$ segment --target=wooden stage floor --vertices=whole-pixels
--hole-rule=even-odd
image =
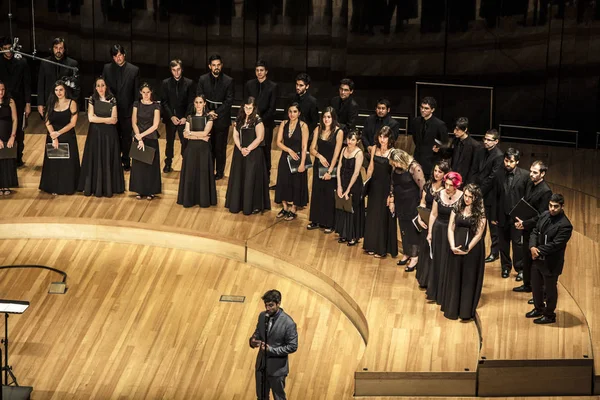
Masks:
[[[305,229],[307,209],[292,223],[275,219],[278,206],[263,214],[250,216],[229,213],[223,206],[227,179],[217,182],[219,205],[206,209],[181,207],[175,203],[181,157],[174,159],[174,173],[163,174],[164,194],[152,201],[136,200],[132,193],[101,199],[80,195],[55,197],[39,191],[44,135],[26,135],[26,167],[19,170],[20,188],[10,197],[0,199],[0,257],[2,265],[39,264],[64,269],[69,275],[67,295],[48,295],[45,288],[57,277],[43,270],[0,270],[0,293],[3,298],[31,300],[33,306],[22,316],[10,317],[11,361],[21,384],[34,386],[35,398],[168,398],[253,399],[253,351],[246,345],[261,307],[260,294],[275,286],[284,292],[283,307],[297,320],[300,334],[299,352],[291,356],[291,373],[288,380],[290,399],[343,399],[358,396],[453,396],[506,395],[503,375],[524,395],[552,394],[552,385],[540,389],[523,380],[542,372],[570,394],[591,394],[593,354],[587,320],[567,290],[561,286],[557,325],[537,326],[523,316],[530,308],[527,295],[513,293],[514,279],[501,279],[499,262],[488,264],[476,323],[446,320],[436,305],[427,302],[414,277],[396,265],[396,259],[376,259],[363,254],[361,247],[340,246],[333,236]],[[245,304],[218,303],[220,294],[246,295]],[[79,136],[81,150],[86,137]]]

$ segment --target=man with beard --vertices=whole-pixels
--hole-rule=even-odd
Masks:
[[[11,50],[12,44],[9,37],[0,38],[1,49],[8,52],[4,52],[0,58],[0,81],[4,82],[7,91],[15,103],[17,111],[17,116],[18,120],[17,125],[16,139],[17,145],[17,167],[22,167],[24,164],[23,160],[24,140],[23,118],[27,119],[31,112],[31,77],[29,67],[27,61],[19,55],[15,55]]]
[[[445,123],[433,115],[437,106],[436,100],[432,97],[424,97],[421,102],[420,109],[421,116],[414,118],[410,126],[410,133],[415,144],[414,157],[420,164],[426,174],[429,174],[435,164],[440,158],[439,152],[441,147],[446,145],[449,139],[447,129]]]
[[[519,150],[510,147],[504,154],[504,168],[500,168],[496,175],[495,184],[495,208],[496,220],[491,223],[497,226],[497,228],[502,274],[502,278],[508,278],[513,267],[517,273],[516,281],[522,281],[522,254],[521,231],[516,229],[513,218],[508,214],[525,194],[525,188],[529,178],[527,171],[518,167],[520,156]],[[510,253],[511,241],[512,243],[512,252],[513,256],[511,261]]]
[[[174,156],[174,149],[175,135],[177,134],[181,143],[181,155],[183,156],[187,141],[183,135],[186,122],[186,115],[189,105],[193,102],[195,93],[192,80],[183,76],[183,65],[180,59],[175,59],[170,62],[170,70],[173,76],[162,81],[161,90],[161,105],[163,112],[166,134],[165,164],[163,170],[164,173],[172,172],[172,160]]]
[[[334,109],[338,118],[338,121],[346,133],[354,129],[356,125],[356,119],[358,118],[359,106],[353,97],[354,87],[354,83],[351,79],[345,78],[340,81],[339,90],[339,96],[332,98],[331,105]]]
[[[553,194],[549,201],[549,209],[542,214],[531,234],[529,244],[530,255],[533,261],[533,269],[531,278],[533,294],[533,300],[535,308],[526,314],[526,318],[536,318],[533,322],[537,324],[548,324],[556,322],[557,286],[558,279],[564,265],[564,258],[567,244],[572,234],[573,227],[569,220],[564,213],[564,197],[560,194]]]
[[[45,114],[46,103],[50,95],[54,93],[55,83],[56,81],[65,77],[77,77],[76,70],[53,64],[46,62],[41,62],[39,70],[37,92],[37,109],[43,119]],[[64,38],[56,37],[52,43],[52,55],[45,59],[69,67],[78,68],[78,62],[66,55],[66,46]],[[79,88],[78,79],[73,79],[74,85],[71,89],[70,95],[76,100],[78,96]]]
[[[270,180],[271,168],[271,152],[274,126],[275,126],[274,118],[276,110],[276,105],[278,85],[268,78],[268,70],[267,63],[263,60],[258,60],[255,65],[255,72],[256,78],[248,81],[245,86],[245,90],[248,95],[255,98],[259,114],[262,120],[264,127],[264,146],[262,147],[265,154],[265,158],[268,175]]]
[[[377,101],[375,114],[370,115],[365,121],[365,124],[362,133],[362,142],[365,150],[369,153],[376,144],[376,137],[380,130],[385,126],[387,126],[391,129],[392,135],[390,138],[391,147],[399,135],[400,124],[390,116],[391,105],[390,101],[384,98],[382,98]]]
[[[121,44],[116,44],[111,47],[110,52],[113,62],[104,65],[102,74],[108,87],[117,100],[118,122],[116,126],[120,140],[121,160],[125,171],[131,170],[129,152],[132,139],[132,124],[131,119],[133,106],[133,102],[139,98],[139,68],[136,66],[126,61],[126,50]]]
[[[233,103],[234,93],[234,82],[232,78],[222,72],[223,67],[223,63],[220,55],[215,54],[210,56],[208,60],[210,72],[200,76],[197,86],[196,95],[206,95],[208,109],[210,110],[208,114],[213,121],[213,128],[211,134],[211,145],[216,167],[215,180],[223,179],[226,160],[226,148],[230,124],[231,126],[231,107]]]
[[[300,120],[304,121],[308,126],[309,130],[309,144],[312,139],[313,133],[319,122],[319,115],[317,101],[313,96],[308,93],[311,81],[311,79],[309,75],[305,73],[300,73],[296,78],[296,92],[290,100],[289,104],[296,102],[298,103],[301,114],[300,115]]]
[[[547,167],[544,162],[537,160],[532,163],[529,174],[530,178],[526,185],[524,199],[529,204],[538,211],[539,214],[527,220],[522,220],[516,217],[515,227],[522,232],[523,276],[523,284],[512,289],[516,292],[532,292],[531,279],[531,275],[532,257],[529,248],[530,236],[538,221],[540,214],[547,210],[552,193],[551,189],[544,179],[545,175],[547,171]]]
[[[472,168],[474,157],[477,151],[481,146],[479,142],[478,142],[469,135],[469,120],[465,117],[461,117],[456,120],[454,131],[455,138],[452,144],[452,154],[451,165],[452,171],[458,172],[463,177],[463,181],[469,182],[471,177],[470,174]]]

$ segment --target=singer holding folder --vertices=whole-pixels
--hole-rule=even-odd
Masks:
[[[44,151],[44,158],[39,189],[53,195],[62,194],[72,194],[76,192],[80,174],[80,164],[79,153],[75,129],[78,117],[78,109],[76,101],[72,100],[65,83],[59,80],[54,84],[54,90],[47,99],[45,114],[45,124],[48,131]],[[60,144],[68,148],[69,158],[54,158],[50,153],[54,149],[58,149]]]
[[[133,141],[138,150],[155,152],[151,164],[136,159],[136,155],[132,153],[132,165],[130,177],[130,184],[129,191],[138,193],[136,197],[139,200],[144,197],[148,200],[152,200],[156,195],[162,192],[158,136],[158,128],[160,121],[160,104],[152,99],[152,89],[148,83],[143,83],[140,88],[141,101],[134,101],[132,116],[132,125],[134,136]]]
[[[4,83],[0,80],[0,151],[3,152],[12,149],[16,146],[15,142],[16,138],[18,119],[16,105],[14,101],[8,94]],[[11,194],[10,187],[18,187],[18,182],[16,158],[3,158],[0,159],[0,194],[2,196]]]

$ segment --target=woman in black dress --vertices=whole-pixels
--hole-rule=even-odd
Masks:
[[[429,274],[426,294],[428,300],[435,301],[440,305],[444,295],[446,285],[448,260],[451,253],[448,240],[448,225],[451,212],[462,196],[463,193],[459,189],[462,183],[462,179],[461,175],[455,172],[449,172],[444,176],[445,190],[440,191],[433,204],[428,226],[432,227],[428,230],[427,239],[431,247],[432,256],[432,262]]]
[[[335,215],[335,193],[337,185],[335,172],[340,152],[343,144],[344,134],[337,121],[337,116],[333,107],[328,107],[323,111],[321,123],[315,130],[310,150],[310,154],[315,158],[315,165],[313,171],[310,214],[309,218],[311,222],[307,226],[308,230],[323,228],[326,234],[332,233],[334,229]]]
[[[485,245],[482,239],[485,232],[486,223],[485,212],[481,190],[474,184],[468,184],[464,189],[464,194],[451,214],[448,229],[448,239],[451,252],[448,264],[447,285],[441,307],[446,318],[468,320],[474,317],[481,293],[485,267]],[[462,230],[468,232],[468,240],[464,243],[455,243],[455,232]],[[465,235],[458,235],[462,238]]]
[[[438,195],[440,191],[444,190],[443,178],[451,169],[447,161],[443,160],[434,165],[431,175],[431,179],[424,185],[419,206],[430,210],[432,209],[434,200]],[[420,236],[419,252],[420,256],[416,265],[417,270],[416,277],[420,288],[426,288],[428,283],[429,273],[432,260],[430,256],[430,246],[427,237],[428,221],[423,221],[419,215],[417,221],[424,230]]]
[[[389,157],[393,148],[391,144],[392,132],[389,127],[383,126],[375,139],[375,146],[371,152],[370,164],[367,170],[367,180],[371,179],[369,186],[366,218],[363,249],[369,254],[377,258],[383,258],[389,253],[396,258],[398,251],[397,232],[396,223],[394,215],[389,209],[391,189],[391,177],[392,167],[389,162]]]
[[[209,207],[217,204],[217,197],[212,155],[210,142],[210,133],[213,126],[213,122],[208,117],[206,109],[206,99],[204,95],[197,95],[194,100],[193,110],[186,118],[186,124],[184,132],[184,138],[189,140],[184,152],[182,166],[177,203],[187,208],[197,205],[201,207]],[[203,130],[192,130],[192,118],[201,117]]]
[[[54,149],[58,148],[60,143],[67,143],[69,147],[69,159],[49,159],[45,147],[44,152],[44,158],[39,189],[54,195],[61,194],[72,194],[76,192],[80,176],[80,162],[78,146],[75,130],[78,117],[78,111],[77,102],[71,100],[65,83],[59,80],[55,84],[54,92],[49,97],[47,103],[48,107],[45,117],[45,122],[48,133],[46,139],[46,146],[50,143]]]
[[[6,85],[0,80],[0,149],[6,148],[12,148],[15,146],[16,134],[18,121],[16,105],[13,99],[11,99],[6,89]],[[0,159],[0,197],[12,194],[10,188],[14,187],[18,187],[18,182],[16,158]]]
[[[277,139],[277,145],[282,151],[278,167],[278,172],[275,195],[275,203],[282,204],[283,208],[277,213],[277,218],[283,218],[287,221],[291,221],[297,217],[297,208],[306,206],[308,203],[308,185],[307,174],[305,164],[307,153],[309,133],[307,125],[299,119],[301,113],[298,103],[294,102],[288,108],[288,116],[289,120],[282,122],[279,127]],[[296,173],[291,173],[287,158],[290,157],[294,160],[300,160],[300,164]]]
[[[420,235],[413,223],[413,219],[417,216],[417,206],[419,205],[420,195],[425,183],[423,171],[419,163],[410,155],[404,151],[399,149],[395,149],[390,156],[390,163],[393,167],[392,180],[393,192],[390,197],[389,202],[390,211],[395,214],[398,221],[401,233],[403,258],[396,265],[404,265],[408,264],[405,268],[405,272],[412,272],[416,267],[419,256]]]
[[[238,213],[242,210],[244,215],[254,214],[271,209],[269,193],[269,180],[266,167],[265,155],[262,149],[265,129],[261,119],[258,114],[255,98],[249,96],[238,113],[233,133],[233,137],[235,145],[229,178],[225,206],[233,213]]]
[[[95,79],[93,95],[89,99],[88,109],[89,129],[85,145],[78,188],[87,196],[93,195],[97,197],[110,197],[114,194],[119,194],[125,192],[125,186],[123,168],[121,163],[118,134],[115,125],[117,121],[117,114],[116,99],[110,91],[103,77]]]
[[[360,134],[356,129],[348,134],[346,141],[347,145],[342,151],[338,164],[337,185],[337,192],[336,194],[339,198],[352,199],[352,212],[336,209],[335,222],[335,230],[339,235],[338,243],[342,243],[347,242],[348,247],[356,245],[364,233],[365,217],[365,212],[364,199],[360,196],[362,195],[363,183],[360,173],[363,161],[363,152],[356,146],[360,140]]]
[[[161,181],[159,148],[158,137],[158,128],[160,121],[160,103],[153,101],[152,90],[148,83],[143,83],[140,88],[141,100],[133,102],[132,125],[134,136],[134,140],[137,144],[138,149],[143,150],[147,147],[155,149],[155,153],[152,164],[149,164],[133,159],[132,162],[129,191],[138,193],[136,197],[139,200],[144,197],[148,200],[152,200],[156,194],[161,193],[162,186]]]

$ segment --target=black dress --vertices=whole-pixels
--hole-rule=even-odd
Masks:
[[[403,249],[402,252],[405,256],[414,257],[418,257],[421,236],[412,221],[417,215],[417,208],[420,202],[420,189],[413,176],[410,170],[413,169],[413,173],[422,175],[418,179],[424,179],[418,163],[415,160],[409,167],[409,171],[405,171],[401,173],[392,173],[392,182],[394,189],[394,198],[396,215],[400,229]]]
[[[0,188],[7,188],[18,187],[18,181],[16,159],[2,159],[0,162]],[[11,109],[8,104],[2,104],[0,107],[0,139],[4,144],[5,147],[10,139],[12,131],[12,118]],[[14,145],[17,146],[16,139]]]
[[[210,140],[208,141],[194,139],[189,141],[184,152],[180,180],[177,203],[187,208],[197,205],[201,207],[209,207],[217,204],[217,197],[214,170],[213,158],[211,148]],[[191,115],[190,115],[186,120],[191,121]]]
[[[362,238],[364,233],[365,217],[365,212],[364,199],[361,199],[363,184],[361,175],[359,174],[349,193],[352,197],[353,213],[343,211],[336,208],[335,221],[335,231],[342,238],[349,240]],[[342,159],[341,171],[338,171],[341,181],[342,191],[345,192],[349,184],[354,173],[357,152],[352,158],[347,158],[341,155]]]
[[[260,146],[251,151],[245,158],[235,145],[229,178],[226,196],[225,206],[230,212],[235,213],[242,211],[245,216],[257,211],[270,210],[269,181],[264,152]],[[248,147],[256,138],[256,133],[255,129],[257,125],[263,123],[259,117],[253,125],[240,127],[240,143],[242,148]]]
[[[311,198],[311,205],[309,219],[312,223],[317,224],[326,228],[333,228],[335,225],[335,200],[337,185],[337,181],[335,177],[328,180],[319,179],[319,168],[322,168],[319,158],[315,157],[313,175]],[[325,140],[320,135],[317,139],[318,152],[331,164],[334,155],[336,144],[336,139],[339,129],[338,129]]]
[[[390,192],[391,176],[392,167],[389,163],[388,157],[374,155],[374,168],[369,188],[366,219],[364,235],[364,250],[370,252],[383,256],[390,254],[395,257],[398,252],[397,231],[395,218],[391,213],[386,203]]]
[[[278,171],[275,195],[275,203],[281,204],[284,200],[289,203],[293,203],[296,207],[305,207],[308,203],[308,183],[306,169],[303,173],[298,172],[294,174],[291,174],[287,160],[288,152],[282,151],[278,166]],[[283,144],[297,153],[301,153],[302,149],[302,139],[301,122],[298,121],[294,130],[290,137],[289,126],[289,121],[287,121],[283,134]]]
[[[132,160],[129,191],[145,196],[153,195],[161,193],[162,185],[161,180],[160,161],[158,137],[158,132],[154,131],[142,139],[145,146],[156,149],[152,165],[136,160]],[[133,107],[137,108],[137,125],[140,133],[144,132],[152,126],[154,121],[154,110],[160,110],[160,104],[156,102],[149,104],[145,104],[135,101]]]
[[[416,265],[417,270],[416,274],[416,278],[421,288],[427,287],[432,260],[430,257],[430,248],[429,243],[427,240],[427,235],[428,231],[424,230],[420,236],[419,241],[419,254],[420,256]],[[426,208],[431,210],[432,208],[435,195],[431,183],[428,183],[422,188],[425,193]],[[429,221],[423,221],[428,225]]]
[[[78,191],[83,191],[84,195],[88,196],[93,195],[97,197],[112,197],[113,194],[119,194],[125,192],[125,185],[123,169],[121,162],[119,143],[119,137],[115,125],[99,123],[90,123],[88,134],[85,145],[78,188]],[[116,99],[110,100],[112,107],[116,107]],[[94,114],[98,117],[107,118],[111,115],[100,115]],[[93,105],[97,101],[90,97],[90,104]]]
[[[46,149],[44,149],[44,159],[39,189],[49,193],[64,194],[72,194],[76,192],[80,176],[80,162],[78,146],[75,130],[74,128],[58,136],[59,143],[69,143],[70,159],[48,159]],[[69,124],[72,116],[70,108],[71,101],[65,111],[54,111],[49,117],[49,122],[55,131],[59,131]],[[48,133],[46,139],[46,144],[52,144],[52,139]]]
[[[450,319],[469,319],[474,318],[476,309],[479,301],[482,289],[485,266],[485,253],[484,240],[482,239],[465,255],[460,255],[450,254],[447,266],[447,283],[442,302],[441,309],[444,313],[444,316]],[[470,229],[474,223],[470,218],[465,217],[461,214],[457,214],[455,218],[455,228],[465,227]],[[469,232],[474,236],[473,229]]]
[[[440,305],[444,295],[444,291],[446,286],[447,270],[447,265],[451,252],[447,236],[449,219],[454,204],[450,205],[446,205],[438,194],[435,200],[438,205],[438,214],[436,219],[432,228],[432,241],[431,241],[433,257],[429,274],[426,294],[428,300],[436,301]]]

